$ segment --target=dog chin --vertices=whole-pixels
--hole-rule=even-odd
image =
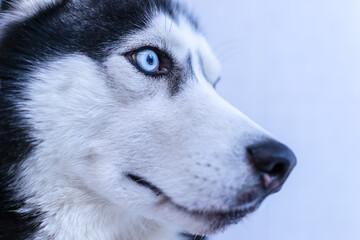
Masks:
[[[224,230],[228,225],[235,224],[242,220],[244,217],[253,212],[258,208],[263,200],[263,198],[256,200],[246,204],[242,207],[237,208],[233,210],[225,211],[194,210],[190,210],[184,207],[177,204],[169,198],[165,196],[159,196],[162,198],[156,205],[155,210],[157,218],[161,218],[161,222],[165,220],[165,223],[170,223],[179,226],[191,234],[198,235],[210,235],[215,234]]]
[[[191,234],[202,235],[214,234],[215,233],[224,230],[225,227],[231,224],[236,224],[247,215],[257,209],[265,197],[258,197],[253,199],[249,202],[245,202],[242,206],[226,211],[214,211],[202,209],[196,210],[190,210],[187,208],[178,204],[172,199],[169,197],[156,186],[141,177],[132,174],[128,174],[127,177],[141,187],[148,188],[158,199],[155,205],[154,212],[154,218],[163,221],[165,220],[170,222],[175,225],[179,225]],[[247,194],[253,196],[257,194]]]
[[[228,225],[235,224],[242,220],[244,217],[253,212],[259,207],[262,199],[251,204],[247,204],[247,206],[243,208],[235,210],[225,211],[191,211],[187,209],[170,202],[167,204],[172,204],[175,209],[183,215],[187,215],[188,216],[179,219],[180,225],[191,234],[203,235],[207,235],[214,234],[218,232],[223,231]],[[186,220],[185,222],[182,220]]]

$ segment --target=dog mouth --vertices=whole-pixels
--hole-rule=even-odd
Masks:
[[[185,207],[180,205],[176,203],[159,188],[153,184],[141,177],[133,174],[127,174],[128,178],[139,185],[148,189],[152,191],[156,196],[161,197],[160,204],[168,203],[180,211],[185,213],[201,221],[205,221],[209,224],[210,230],[208,233],[212,233],[224,228],[228,225],[237,223],[248,214],[254,212],[258,208],[265,197],[255,200],[247,204],[243,205],[247,206],[240,209],[231,210],[227,211],[214,211],[194,210],[190,210]]]

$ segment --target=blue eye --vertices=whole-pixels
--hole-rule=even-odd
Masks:
[[[137,50],[130,51],[124,55],[138,70],[147,75],[154,77],[167,75],[171,70],[173,66],[172,64],[172,60],[168,53],[152,47],[144,47]]]
[[[146,73],[154,73],[158,71],[160,65],[159,58],[156,52],[150,49],[145,49],[138,52],[137,53],[135,58],[137,66]]]

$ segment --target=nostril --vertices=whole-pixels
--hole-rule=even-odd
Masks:
[[[269,173],[271,175],[275,176],[279,176],[283,175],[286,171],[287,168],[284,163],[277,163]]]
[[[296,158],[292,151],[285,145],[280,143],[273,140],[269,140],[267,141],[258,143],[247,148],[249,159],[255,167],[259,173],[262,179],[265,188],[272,192],[280,188],[295,165],[296,163]]]
[[[250,157],[250,158],[252,162],[255,166],[258,171],[267,173],[271,175],[276,175],[280,176],[284,174],[287,170],[289,166],[286,159],[270,157],[257,155],[254,155]]]

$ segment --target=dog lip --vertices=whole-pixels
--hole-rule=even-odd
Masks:
[[[165,196],[161,190],[157,187],[143,178],[133,174],[128,173],[130,174],[127,174],[127,177],[132,180],[138,184],[147,188],[151,190],[155,193],[156,196],[164,195]]]
[[[256,210],[262,201],[264,199],[262,198],[256,201],[252,201],[255,203],[248,207],[241,209],[235,209],[227,211],[213,211],[195,210],[191,210],[172,201],[172,199],[165,194],[157,187],[153,184],[143,178],[133,174],[129,173],[126,176],[133,181],[140,185],[149,189],[154,192],[155,195],[163,197],[160,204],[169,203],[181,211],[198,218],[215,221],[220,225],[218,228],[231,224],[236,223],[248,214]]]
[[[246,208],[240,209],[235,209],[227,211],[206,211],[190,210],[181,206],[175,204],[177,208],[179,208],[183,211],[184,211],[193,215],[210,218],[216,218],[224,220],[228,222],[228,224],[231,224],[232,222],[242,218],[249,213],[250,213],[256,210],[260,204],[258,202],[253,204],[253,205]]]
[[[203,222],[209,226],[208,230],[196,234],[203,234],[205,235],[210,234],[214,234],[225,228],[226,226],[237,223],[247,215],[255,211],[259,207],[262,200],[258,200],[252,205],[242,209],[233,210],[225,211],[204,211],[190,210],[178,205],[172,203],[176,207],[182,211],[190,215],[199,221]]]

